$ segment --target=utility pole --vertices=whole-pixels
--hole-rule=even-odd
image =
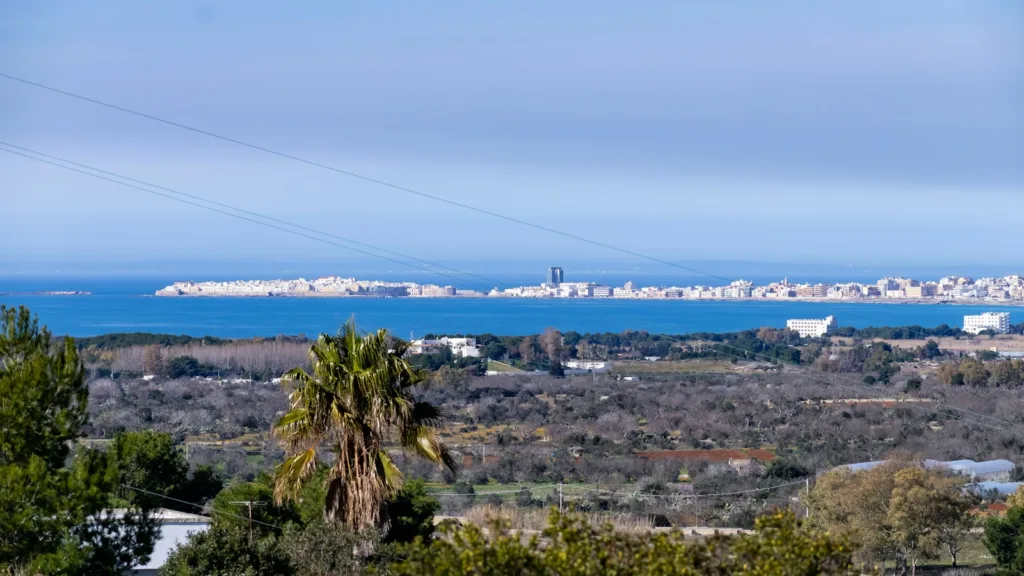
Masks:
[[[253,506],[262,506],[266,504],[265,502],[254,502],[251,498],[246,501],[233,501],[229,504],[238,505],[245,505],[248,509],[248,519],[249,541],[251,545],[253,534]]]
[[[559,512],[561,513],[563,510],[563,497],[562,482],[560,481],[558,486],[559,504]]]
[[[810,485],[809,487],[810,481],[808,477],[805,481],[805,493],[806,497],[805,514],[805,518],[810,518],[810,512],[809,495]]]
[[[697,527],[699,524],[699,516],[698,507],[697,494],[694,490],[693,502],[694,500],[694,527]]]

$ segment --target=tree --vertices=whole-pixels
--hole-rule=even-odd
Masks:
[[[144,370],[147,374],[157,375],[163,373],[164,369],[164,365],[161,351],[158,345],[153,344],[145,347]]]
[[[518,347],[518,351],[521,359],[524,363],[532,362],[536,357],[536,342],[532,336],[528,336],[523,338]]]
[[[565,378],[565,370],[563,365],[560,360],[555,360],[551,362],[549,368],[548,373],[552,376],[556,378]]]
[[[961,364],[959,370],[963,375],[963,380],[966,385],[979,386],[986,384],[989,378],[989,373],[982,362],[972,359],[966,359]]]
[[[957,385],[963,383],[963,377],[959,372],[956,365],[952,363],[944,363],[939,366],[936,374],[941,383],[948,385]],[[958,373],[960,375],[959,382],[957,382],[955,377]]]
[[[939,541],[945,548],[951,559],[952,566],[957,568],[957,561],[959,553],[963,549],[972,530],[979,524],[976,516],[970,513],[962,513],[957,516],[953,516],[952,512],[948,512],[946,521],[940,527],[938,537]]]
[[[80,447],[67,465],[70,448],[87,422],[87,390],[82,363],[70,337],[53,344],[49,333],[25,307],[14,309],[0,306],[0,423],[0,535],[0,565],[33,573],[90,574],[118,574],[145,559],[151,553],[158,528],[146,511],[134,507],[118,515],[113,512],[113,499],[118,477],[116,465],[108,454]]]
[[[180,452],[175,448],[173,440],[169,434],[150,431],[116,433],[111,451],[118,465],[120,489],[119,493],[120,497],[130,503],[145,503],[150,507],[158,507],[166,503],[159,495],[170,496],[177,493],[187,480],[188,466]],[[185,510],[192,513],[196,510]]]
[[[1015,387],[1021,384],[1021,375],[1012,361],[1001,361],[993,364],[991,372],[990,383],[995,386],[1010,387]]]
[[[778,458],[768,464],[763,475],[768,478],[772,478],[787,481],[805,477],[811,475],[811,471],[797,463],[785,458]]]
[[[195,507],[184,504],[175,500],[201,505],[221,491],[223,484],[216,472],[208,467],[198,467],[190,476],[187,462],[169,434],[151,431],[117,433],[110,452],[118,470],[118,496],[128,503],[151,508],[161,507],[181,510],[187,512],[196,512]]]
[[[941,356],[942,352],[937,342],[933,340],[929,339],[921,349],[920,355],[922,359],[932,359]]]
[[[533,505],[534,499],[530,490],[525,486],[520,489],[515,498],[516,505],[520,508],[527,508]]]
[[[287,576],[295,574],[295,568],[289,556],[279,543],[277,537],[271,534],[259,534],[251,539],[247,530],[240,526],[215,522],[208,530],[193,534],[185,544],[181,545],[172,552],[160,572],[161,576],[196,576],[219,575],[264,576]]]
[[[426,483],[421,479],[417,479],[405,484],[392,501],[388,501],[388,515],[391,520],[391,527],[384,540],[385,543],[396,542],[413,542],[417,537],[427,541],[433,536],[434,530],[433,516],[440,510],[440,504],[426,493]]]
[[[975,500],[962,490],[963,479],[938,469],[925,469],[916,461],[904,458],[895,458],[870,470],[854,472],[844,469],[835,470],[820,477],[810,496],[810,506],[815,512],[813,521],[830,534],[850,538],[862,562],[873,562],[887,558],[895,558],[900,566],[915,571],[918,560],[933,556],[943,544],[955,551],[959,550],[959,543],[951,540],[962,537],[959,524],[968,513]]]
[[[202,376],[211,376],[217,374],[218,371],[216,367],[208,364],[200,363],[194,356],[178,356],[168,362],[166,368],[168,377],[173,378],[180,378]]]
[[[918,561],[923,558],[934,557],[941,545],[945,544],[954,561],[969,527],[964,527],[964,517],[968,517],[973,501],[962,492],[962,479],[939,472],[930,471],[920,467],[909,467],[896,471],[889,504],[888,517],[891,521],[893,542],[910,566],[911,574],[915,574]]]
[[[1024,507],[1012,506],[1003,517],[994,517],[987,520],[984,526],[983,543],[1000,567],[1009,573],[1018,574],[1024,572]]]
[[[562,341],[562,335],[557,329],[548,327],[540,337],[540,342],[543,349],[549,360],[553,362],[561,361],[563,348]]]
[[[1006,502],[1009,507],[1020,507],[1024,508],[1024,485],[1022,485],[1012,494],[1008,496]]]
[[[368,543],[375,538],[376,534],[356,534],[340,523],[328,522],[321,516],[302,526],[294,524],[288,525],[278,540],[280,550],[287,555],[295,571],[296,576],[345,576],[362,573],[363,559],[353,552],[368,548]]]
[[[386,443],[393,440],[406,449],[430,461],[454,470],[455,462],[439,438],[438,429],[443,419],[440,411],[429,403],[416,401],[411,390],[425,379],[423,372],[412,368],[404,358],[409,344],[391,336],[385,329],[360,337],[352,320],[336,336],[322,335],[310,350],[312,374],[298,367],[286,375],[293,389],[289,396],[290,410],[275,424],[273,432],[285,445],[289,457],[276,468],[274,497],[277,502],[298,499],[304,485],[315,473],[320,449],[325,448],[334,452],[336,458],[326,479],[327,489],[324,514],[329,521],[339,520],[355,531],[379,527],[387,532],[386,502],[401,490],[402,475],[385,450]]]

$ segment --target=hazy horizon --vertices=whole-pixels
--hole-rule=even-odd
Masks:
[[[1001,265],[933,263],[891,264],[838,264],[815,262],[676,261],[680,268],[652,262],[606,261],[511,261],[447,260],[442,263],[468,275],[442,270],[442,274],[367,258],[360,261],[274,260],[230,261],[140,261],[78,262],[37,260],[30,262],[16,262],[0,259],[0,292],[13,281],[54,280],[139,280],[144,281],[309,278],[329,275],[354,276],[365,279],[405,280],[423,283],[452,284],[462,287],[480,287],[487,283],[480,276],[504,285],[514,282],[544,281],[548,266],[563,267],[566,281],[599,281],[612,279],[620,283],[628,279],[666,284],[674,283],[715,285],[728,283],[724,279],[767,280],[788,276],[799,281],[866,281],[891,276],[907,276],[925,280],[934,280],[946,275],[964,275],[974,277],[1024,274],[1024,265],[1005,264]]]

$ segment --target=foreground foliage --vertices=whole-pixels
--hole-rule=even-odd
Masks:
[[[440,505],[427,495],[423,481],[411,481],[387,504],[388,514],[392,519],[392,529],[383,541],[375,531],[353,532],[341,521],[328,521],[323,514],[323,503],[326,496],[322,482],[310,482],[304,488],[299,502],[286,501],[279,504],[272,502],[273,480],[265,475],[252,481],[235,483],[223,489],[213,500],[212,509],[213,522],[209,531],[197,535],[173,551],[160,573],[169,576],[243,575],[248,576],[313,576],[359,574],[368,564],[382,562],[393,553],[396,544],[411,542],[416,538],[429,538],[433,532],[433,515]],[[253,507],[253,526],[250,534],[245,501],[260,504]],[[313,477],[323,479],[328,470],[322,466]]]
[[[87,419],[86,404],[88,396],[82,364],[70,338],[54,345],[49,334],[25,308],[13,309],[0,307],[0,484],[0,570],[24,570],[34,574],[118,574],[144,560],[151,553],[158,528],[145,508],[134,507],[115,515],[113,511],[120,473],[114,455],[81,448],[68,463],[71,449]]]
[[[816,534],[801,525],[790,511],[780,511],[758,519],[755,534],[732,536],[714,536],[701,541],[687,541],[681,531],[653,534],[629,534],[613,531],[610,526],[595,528],[579,517],[553,512],[543,536],[526,539],[496,522],[486,531],[474,525],[459,528],[431,543],[420,540],[406,550],[407,558],[391,567],[393,573],[399,575],[521,575],[552,576],[622,574],[649,576],[672,575],[738,575],[779,576],[824,574],[837,575],[853,573],[849,548],[840,540]]]

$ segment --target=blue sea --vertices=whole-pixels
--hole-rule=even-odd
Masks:
[[[430,333],[523,335],[539,333],[548,327],[583,332],[620,332],[626,330],[643,330],[653,333],[725,332],[769,326],[784,327],[788,318],[836,316],[840,325],[857,327],[918,325],[932,327],[942,324],[960,327],[964,315],[992,311],[1010,311],[1012,322],[1024,322],[1024,307],[847,303],[686,301],[479,299],[264,298],[163,298],[152,296],[154,291],[170,283],[172,279],[141,279],[119,280],[45,278],[40,280],[0,280],[0,292],[71,290],[91,291],[88,296],[0,296],[0,305],[27,305],[55,335],[88,336],[119,332],[148,332],[231,338],[335,332],[351,316],[362,329],[386,328],[403,337]]]

